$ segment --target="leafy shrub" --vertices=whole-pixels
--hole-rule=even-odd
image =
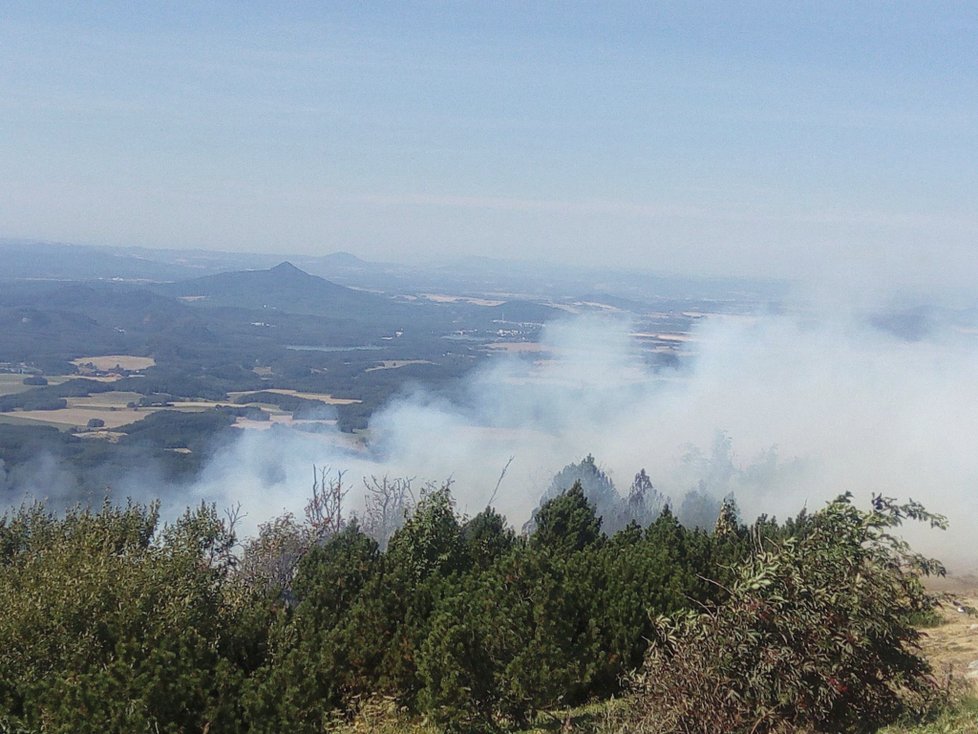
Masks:
[[[659,618],[647,661],[636,679],[638,710],[629,730],[682,733],[823,731],[869,732],[909,711],[929,706],[938,692],[928,664],[919,653],[920,634],[911,624],[911,616],[933,607],[935,600],[923,591],[920,574],[943,573],[941,565],[914,552],[890,531],[907,517],[944,528],[944,518],[931,515],[915,502],[899,505],[887,498],[876,498],[871,512],[857,511],[846,494],[809,518],[807,532],[760,551],[744,564],[726,603],[671,619]]]

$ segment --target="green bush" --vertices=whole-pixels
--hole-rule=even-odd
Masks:
[[[324,543],[314,547],[299,560],[289,594],[289,608],[278,615],[272,625],[267,662],[249,681],[246,704],[253,731],[320,732],[333,711],[342,707],[355,690],[351,681],[357,668],[357,651],[344,644],[342,633],[352,606],[379,569],[379,552],[376,542],[361,533],[353,522]]]
[[[540,505],[532,535],[519,537],[491,507],[468,520],[458,514],[449,488],[428,489],[384,549],[356,524],[339,519],[326,533],[310,514],[304,523],[287,514],[264,526],[238,553],[232,528],[209,506],[196,507],[171,524],[161,526],[156,505],[73,509],[58,518],[37,505],[0,518],[0,731],[83,732],[108,731],[314,733],[332,730],[382,701],[401,716],[420,716],[449,732],[523,728],[548,712],[616,694],[629,674],[635,691],[625,730],[643,732],[783,732],[801,730],[863,732],[929,705],[937,689],[918,650],[916,624],[934,610],[921,586],[919,574],[943,569],[913,552],[891,532],[905,517],[943,524],[918,506],[878,498],[871,512],[859,512],[844,496],[820,512],[780,524],[764,517],[748,530],[729,501],[709,530],[684,528],[666,506],[645,530],[633,522],[608,538],[580,484]]]
[[[0,651],[0,727],[50,732],[158,731],[167,732],[200,731],[208,727],[233,732],[238,722],[239,685],[244,672],[235,608],[224,595],[233,537],[211,507],[200,506],[170,525],[159,528],[157,508],[134,505],[116,509],[106,504],[100,511],[72,510],[59,520],[38,506],[21,509],[0,519]]]
[[[769,549],[759,551],[743,565],[725,603],[658,623],[647,661],[636,679],[638,707],[630,730],[649,732],[780,732],[799,731],[870,732],[908,712],[926,708],[938,693],[929,666],[919,652],[920,633],[910,624],[913,616],[933,607],[935,600],[923,591],[920,574],[944,573],[939,563],[914,553],[890,531],[907,517],[944,527],[944,519],[927,513],[917,503],[900,504],[878,497],[871,512],[858,511],[845,495],[809,518],[805,534],[782,540]]]

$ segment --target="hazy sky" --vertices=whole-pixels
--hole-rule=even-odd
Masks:
[[[860,279],[978,282],[978,7],[977,3],[728,3],[504,2],[76,3],[5,0],[0,6],[0,235],[88,243],[315,253],[348,250],[366,258],[413,261],[452,253],[557,260],[671,271]]]

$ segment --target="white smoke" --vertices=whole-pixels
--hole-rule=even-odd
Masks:
[[[623,492],[639,468],[645,468],[656,487],[678,503],[687,491],[699,486],[716,497],[733,491],[747,520],[762,512],[783,518],[806,506],[813,510],[843,491],[852,491],[865,506],[872,492],[920,500],[931,510],[949,515],[953,528],[946,537],[920,536],[924,549],[941,551],[948,560],[973,566],[978,556],[969,541],[978,525],[978,339],[949,330],[932,339],[910,342],[872,328],[857,318],[770,317],[704,319],[690,336],[696,356],[687,370],[657,373],[648,366],[627,319],[588,317],[554,323],[545,328],[540,353],[496,357],[469,380],[464,398],[455,404],[421,392],[397,399],[372,418],[366,448],[353,446],[343,435],[310,435],[296,431],[248,431],[215,458],[193,490],[194,496],[227,505],[240,503],[253,524],[286,510],[300,514],[311,489],[313,464],[347,471],[352,509],[356,509],[359,477],[386,474],[439,483],[450,477],[462,511],[473,515],[486,505],[509,458],[515,457],[493,503],[517,527],[525,520],[557,470],[591,452]]]

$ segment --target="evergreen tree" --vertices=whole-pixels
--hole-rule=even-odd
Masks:
[[[536,548],[546,548],[559,555],[581,550],[601,539],[601,519],[596,513],[594,505],[586,498],[581,482],[576,482],[569,490],[543,503],[533,516],[535,530],[530,537],[531,545]]]
[[[236,730],[240,724],[239,700],[246,656],[237,657],[250,643],[240,639],[236,607],[227,593],[226,579],[232,563],[233,536],[211,506],[190,510],[173,524],[160,528],[157,507],[131,504],[121,509],[106,504],[98,511],[71,509],[59,520],[39,506],[21,509],[0,519],[0,609],[0,728],[53,732],[164,731]]]
[[[557,497],[566,492],[576,484],[580,485],[584,495],[591,504],[595,506],[598,517],[607,518],[613,523],[620,513],[621,498],[607,474],[599,468],[593,455],[589,454],[579,462],[569,464],[554,476],[549,486],[540,499],[541,506],[548,501]],[[524,527],[524,532],[530,532],[534,529],[535,513]]]
[[[512,548],[515,542],[515,532],[507,524],[505,518],[491,507],[487,508],[465,523],[462,529],[463,542],[471,565],[477,570],[484,570]]]

